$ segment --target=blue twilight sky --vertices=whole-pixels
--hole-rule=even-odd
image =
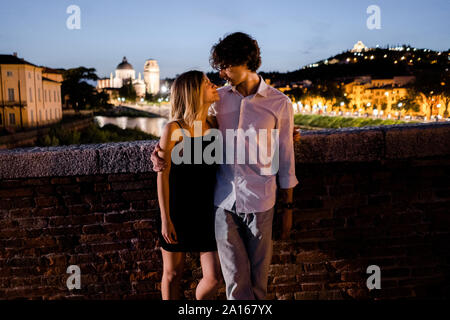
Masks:
[[[400,44],[410,44],[415,47],[446,51],[450,46],[450,0],[338,0],[238,0],[217,1],[189,0],[130,0],[126,1],[104,0],[1,0],[0,21],[0,54],[17,52],[19,56],[37,65],[67,68],[83,66],[96,68],[99,76],[110,76],[125,55],[138,73],[142,72],[145,60],[149,58],[157,59],[161,70],[161,77],[173,77],[177,74],[195,68],[206,72],[211,70],[208,61],[211,46],[224,34],[239,31],[247,32],[257,39],[262,49],[262,71],[291,71],[318,60],[324,59],[353,47],[357,40],[361,40],[369,47]],[[73,4],[81,8],[81,30],[70,30],[66,27],[67,7]],[[369,30],[366,25],[368,5],[378,5],[381,10],[381,29]]]

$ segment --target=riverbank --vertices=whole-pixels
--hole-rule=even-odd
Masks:
[[[130,128],[123,129],[111,124],[107,124],[100,128],[96,123],[91,123],[88,127],[81,130],[67,130],[57,125],[51,128],[48,134],[39,137],[36,142],[35,146],[56,146],[67,145],[90,144],[94,144],[112,142],[120,142],[144,140],[155,140],[160,139],[153,135],[149,134],[137,129],[128,129]]]
[[[127,106],[116,106],[108,110],[97,111],[93,113],[94,116],[115,117],[128,117],[133,118],[137,117],[156,118],[161,117],[160,115],[155,113],[149,112],[145,110],[135,108]]]
[[[25,130],[5,135],[0,136],[0,149],[12,149],[22,147],[30,147],[35,146],[37,140],[41,137],[46,135],[56,126],[62,127],[64,131],[77,131],[82,130],[93,124],[93,120],[92,116],[68,116],[67,118],[64,116],[62,121],[58,123],[41,127],[35,128],[26,128]]]
[[[407,122],[399,120],[385,120],[381,119],[361,118],[344,117],[334,116],[312,115],[306,115],[298,114],[294,116],[294,124],[297,126],[303,127],[307,130],[317,130],[331,128],[360,127],[370,126],[391,125],[396,124],[415,123],[419,123],[413,121]]]

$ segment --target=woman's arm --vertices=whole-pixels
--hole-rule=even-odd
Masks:
[[[176,232],[170,217],[169,196],[169,177],[171,166],[171,152],[177,141],[172,141],[172,134],[178,127],[174,122],[167,124],[164,129],[160,141],[160,151],[158,152],[158,156],[165,160],[166,164],[167,164],[164,170],[157,173],[157,188],[159,205],[161,213],[161,223],[162,221],[161,232],[163,237],[167,243],[172,244],[177,242]]]

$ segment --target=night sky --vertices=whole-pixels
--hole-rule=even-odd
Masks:
[[[227,33],[242,31],[250,34],[258,40],[262,50],[262,71],[291,71],[313,62],[324,59],[351,48],[360,39],[369,47],[402,44],[409,44],[415,47],[446,51],[450,46],[450,0],[409,1],[404,0],[306,1],[255,1],[251,0],[205,1],[151,1],[58,0],[48,1],[2,0],[0,15],[0,54],[11,54],[16,51],[20,57],[35,64],[58,68],[69,68],[83,66],[96,68],[100,77],[109,76],[125,55],[138,73],[142,72],[145,60],[151,58],[158,60],[162,78],[169,77],[191,69],[211,71],[208,61],[211,46]],[[369,5],[378,5],[381,10],[381,29],[369,30],[365,24],[369,14],[365,12]],[[81,30],[70,30],[65,26],[69,15],[66,10],[69,5],[78,5],[81,10]]]

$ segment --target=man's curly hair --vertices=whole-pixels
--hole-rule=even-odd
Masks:
[[[260,49],[256,40],[255,40],[248,34],[240,32],[236,32],[228,35],[213,46],[211,50],[210,63],[213,68],[217,70],[230,66],[247,65],[249,70],[255,72],[260,67],[261,63]]]

